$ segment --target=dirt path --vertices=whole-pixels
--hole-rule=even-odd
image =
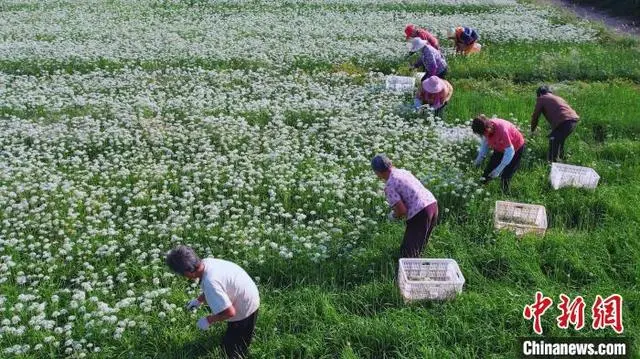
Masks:
[[[613,16],[608,14],[600,9],[589,6],[584,6],[573,4],[569,1],[565,0],[539,0],[540,3],[552,4],[559,6],[568,10],[580,17],[588,20],[600,22],[609,28],[620,34],[627,34],[640,37],[640,23],[631,20]]]

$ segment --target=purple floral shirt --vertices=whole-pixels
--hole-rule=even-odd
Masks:
[[[437,201],[432,193],[424,187],[422,183],[412,174],[404,169],[392,168],[391,173],[387,181],[384,189],[387,202],[392,207],[402,200],[407,210],[407,219],[410,219],[426,207]]]

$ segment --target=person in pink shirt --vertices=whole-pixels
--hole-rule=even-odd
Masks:
[[[418,258],[426,245],[438,218],[438,206],[435,198],[412,173],[406,170],[393,167],[391,160],[381,153],[374,157],[371,162],[372,168],[378,178],[385,181],[385,197],[392,210],[388,215],[389,219],[397,219],[406,218],[406,227],[402,244],[400,250],[402,258]]]
[[[494,151],[485,170],[483,175],[486,183],[492,179],[497,177],[501,177],[502,190],[506,192],[509,190],[509,183],[514,174],[519,167],[525,148],[525,141],[523,136],[517,128],[511,123],[505,120],[495,118],[489,119],[484,115],[479,115],[472,122],[472,131],[481,137],[481,145],[477,156],[474,162],[475,166],[479,168],[490,148]]]
[[[408,24],[404,29],[406,40],[416,37],[420,38],[428,42],[434,49],[440,50],[438,39],[428,31],[425,29],[420,28],[412,24]]]

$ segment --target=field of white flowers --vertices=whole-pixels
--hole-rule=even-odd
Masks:
[[[336,257],[352,261],[365,251],[387,214],[380,183],[370,171],[369,159],[381,151],[424,180],[441,201],[442,213],[473,200],[487,201],[489,193],[477,185],[477,173],[469,171],[470,155],[477,144],[466,123],[457,125],[407,111],[408,95],[384,91],[385,74],[376,71],[372,64],[401,59],[406,49],[402,31],[405,23],[427,24],[444,44],[446,29],[462,24],[478,28],[484,41],[497,44],[538,42],[571,44],[594,41],[598,32],[582,24],[554,21],[554,12],[507,0],[443,0],[394,2],[389,0],[273,1],[93,1],[63,0],[31,1],[7,0],[0,4],[0,265],[0,349],[2,357],[163,357],[153,348],[154,334],[169,325],[195,336],[192,318],[181,310],[185,300],[196,292],[164,268],[163,256],[172,246],[182,243],[195,247],[199,253],[230,259],[248,268],[274,261],[296,261],[317,266],[332,266]],[[357,74],[340,71],[304,71],[304,60],[337,66],[350,61],[364,69]],[[152,343],[143,352],[123,354],[142,339]]]

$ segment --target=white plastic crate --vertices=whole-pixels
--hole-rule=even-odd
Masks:
[[[386,86],[387,90],[399,92],[414,91],[415,89],[415,85],[416,81],[414,77],[400,76],[388,76],[386,79]]]
[[[496,201],[494,219],[496,229],[506,229],[514,231],[518,237],[526,233],[535,233],[540,235],[544,235],[547,228],[547,218],[545,206],[503,201]]]
[[[592,168],[571,165],[553,162],[551,167],[550,180],[552,187],[557,190],[564,187],[572,187],[592,189],[597,187],[600,177]]]
[[[443,300],[455,298],[458,293],[461,293],[465,280],[456,261],[452,259],[401,258],[399,261],[398,280],[400,291],[405,301],[408,302],[419,300]]]

